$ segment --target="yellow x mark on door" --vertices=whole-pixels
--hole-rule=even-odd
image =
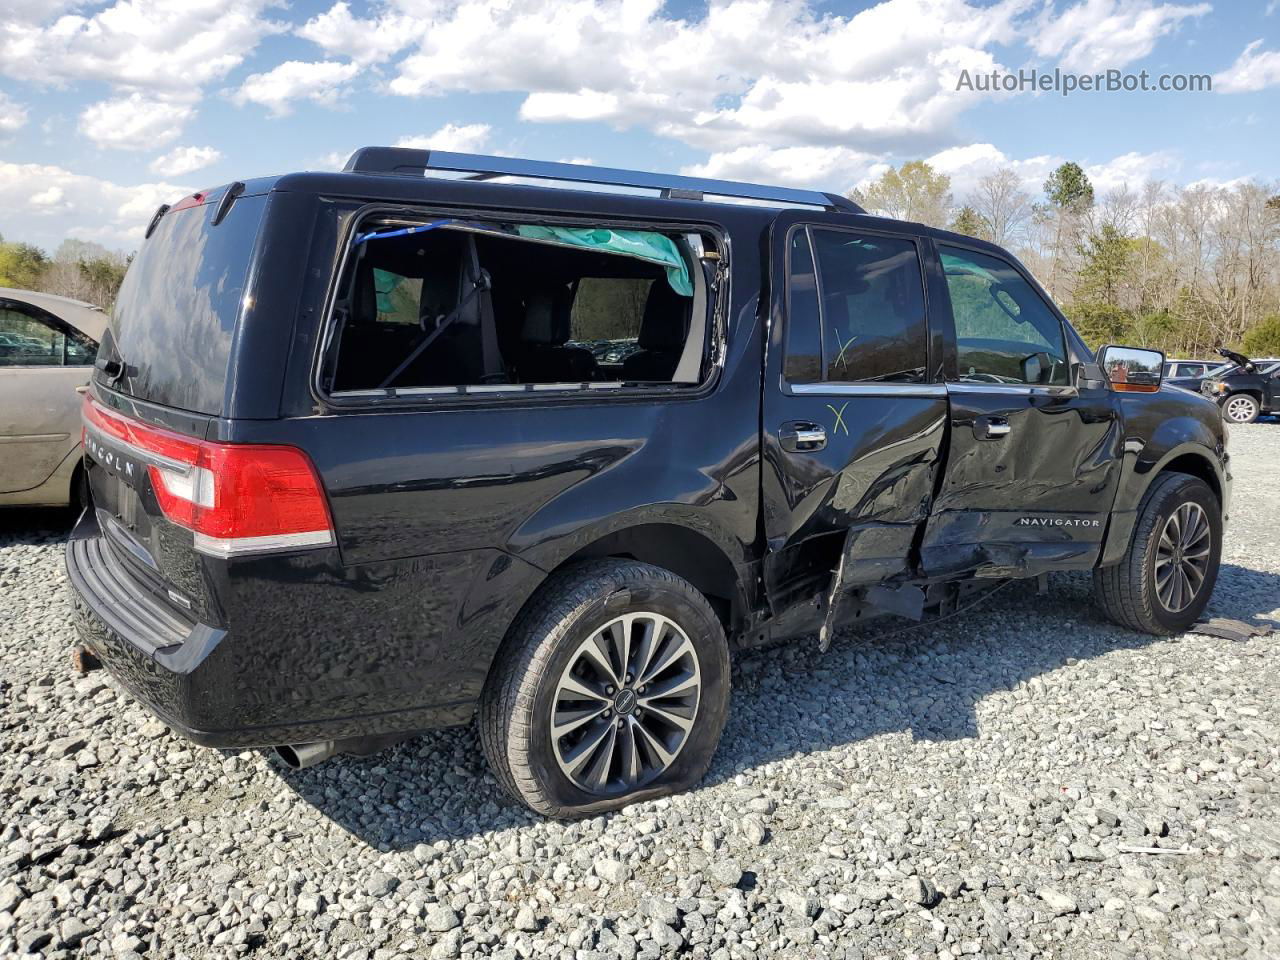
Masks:
[[[847,437],[849,433],[847,425],[844,421],[843,416],[844,412],[850,401],[846,401],[838,409],[830,403],[825,406],[835,415],[835,422],[832,429],[833,435],[842,430]]]

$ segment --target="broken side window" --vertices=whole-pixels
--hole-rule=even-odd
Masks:
[[[469,388],[651,384],[693,385],[702,381],[716,258],[710,237],[604,228],[513,226],[466,221],[443,220],[405,226],[388,222],[362,224],[335,312],[337,325],[327,359],[327,384],[334,393]]]

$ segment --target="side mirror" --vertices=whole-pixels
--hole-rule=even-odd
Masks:
[[[1021,360],[1021,369],[1024,383],[1031,384],[1040,384],[1048,382],[1051,378],[1053,370],[1053,361],[1047,352],[1042,351],[1031,354]]]
[[[1160,386],[1164,364],[1164,354],[1159,351],[1126,346],[1108,345],[1099,350],[1098,361],[1109,380],[1113,390],[1129,392],[1156,392]]]

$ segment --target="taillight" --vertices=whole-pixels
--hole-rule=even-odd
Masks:
[[[84,421],[146,461],[156,501],[167,519],[194,532],[194,548],[211,556],[226,556],[331,545],[336,541],[322,485],[313,464],[303,451],[290,446],[218,443],[188,437],[114,414],[87,397],[84,406]]]

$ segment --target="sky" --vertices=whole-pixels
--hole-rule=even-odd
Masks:
[[[1165,2],[1154,0],[886,0],[880,3],[726,0],[700,3],[647,0],[383,0],[379,2],[236,0],[5,0],[0,6],[0,235],[53,249],[68,236],[131,251],[158,203],[233,180],[305,169],[337,169],[357,146],[401,144],[795,185],[845,192],[904,160],[925,159],[950,176],[957,200],[996,167],[1012,167],[1037,197],[1047,174],[1065,159],[1081,163],[1100,192],[1153,179],[1179,184],[1277,180],[1280,115],[1280,0]],[[962,86],[962,77],[1033,69],[1091,75],[1106,71],[1209,75],[1211,92],[991,92]]]

